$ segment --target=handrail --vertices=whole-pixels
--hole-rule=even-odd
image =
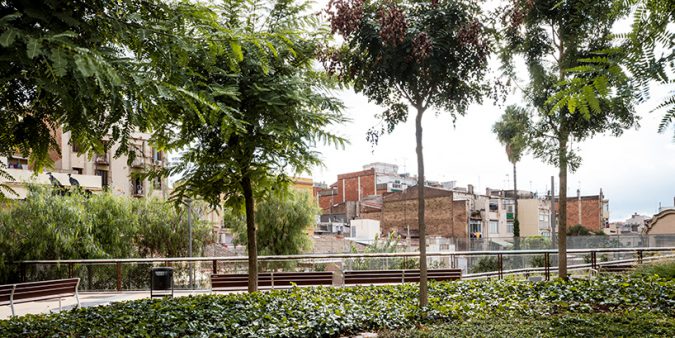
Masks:
[[[221,256],[219,257],[179,257],[157,258],[128,258],[106,259],[81,259],[59,260],[28,260],[16,262],[20,264],[100,264],[133,263],[174,262],[210,262],[216,260],[220,262],[246,262],[249,256]],[[293,255],[259,256],[257,261],[271,261],[294,260],[338,258],[367,258],[390,257],[419,257],[420,252],[401,252],[399,253],[369,253],[317,254]],[[501,255],[529,255],[558,253],[558,249],[542,249],[540,250],[501,250],[479,251],[456,251],[428,252],[427,256],[431,257],[458,256],[478,256]],[[571,249],[567,250],[567,254],[575,254],[596,252],[597,253],[638,252],[671,251],[675,251],[675,247],[637,247],[633,248],[605,248]]]

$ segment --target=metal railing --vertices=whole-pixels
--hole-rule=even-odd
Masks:
[[[130,290],[145,289],[142,284],[148,280],[149,269],[159,264],[173,266],[178,269],[179,281],[176,286],[190,288],[201,287],[208,288],[208,274],[228,272],[246,272],[248,256],[226,256],[224,257],[92,259],[56,260],[28,260],[20,262],[21,280],[26,281],[48,277],[79,277],[83,279],[82,285],[85,290]],[[542,274],[547,281],[557,273],[557,250],[549,249],[533,250],[446,251],[426,253],[431,266],[458,268],[463,270],[463,278],[477,278],[494,277],[503,278],[507,275],[520,274]],[[259,256],[258,260],[263,271],[313,270],[318,271],[331,264],[334,271],[367,269],[384,270],[402,268],[415,268],[419,258],[419,252],[396,252],[394,253],[355,253]],[[641,264],[646,261],[675,257],[675,246],[666,247],[571,249],[567,251],[568,259],[568,270],[592,269],[596,270],[605,265],[628,263]],[[197,265],[199,283],[190,285],[181,284],[180,271],[188,271],[193,265]],[[477,271],[476,266],[480,267],[480,259],[494,264],[486,266],[491,271]],[[535,266],[524,259],[534,255],[541,266]],[[95,287],[94,278],[95,274],[107,287]],[[102,266],[102,271],[94,271]],[[575,264],[580,259],[583,263]]]

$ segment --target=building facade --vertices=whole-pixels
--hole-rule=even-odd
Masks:
[[[521,237],[538,236],[551,237],[552,233],[551,218],[551,207],[550,200],[536,198],[518,199],[518,217]]]
[[[27,158],[17,155],[0,158],[8,167],[8,173],[14,177],[13,181],[5,182],[17,192],[18,196],[8,195],[8,197],[21,198],[25,197],[27,183],[48,184],[56,184],[50,180],[50,175],[65,187],[71,186],[70,177],[74,178],[82,188],[94,192],[109,189],[113,194],[137,197],[151,196],[166,197],[168,193],[167,179],[160,179],[146,180],[138,178],[132,175],[153,167],[161,167],[166,165],[164,154],[149,145],[150,134],[133,132],[128,143],[136,157],[132,163],[128,163],[129,157],[125,155],[116,158],[114,155],[118,148],[117,144],[107,148],[106,153],[89,155],[80,153],[79,147],[71,142],[70,133],[58,129],[55,136],[62,154],[53,153],[49,154],[54,162],[54,168],[49,171],[34,174]]]
[[[609,202],[605,199],[601,188],[599,195],[581,196],[579,190],[577,190],[577,197],[567,197],[567,212],[566,223],[568,227],[579,224],[592,231],[601,231],[609,225]],[[555,203],[556,214],[559,214],[559,203]]]

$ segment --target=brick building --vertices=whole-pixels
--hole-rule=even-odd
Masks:
[[[467,214],[466,201],[453,201],[453,191],[438,188],[425,187],[425,221],[427,228],[427,236],[433,236],[463,238],[467,238]],[[419,235],[417,212],[418,214],[417,185],[402,192],[395,192],[383,196],[382,208],[378,210],[373,209],[367,210],[362,210],[359,218],[379,220],[383,235],[392,232],[397,233],[404,237],[410,232],[411,237],[418,237]]]
[[[577,190],[577,197],[567,197],[567,212],[566,223],[568,227],[579,224],[592,231],[600,231],[608,226],[609,213],[608,208],[608,200],[605,199],[601,189],[599,195],[581,196],[579,190]],[[559,203],[555,203],[556,214],[559,215]]]

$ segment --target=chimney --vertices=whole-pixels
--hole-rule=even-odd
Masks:
[[[491,196],[491,190],[490,188],[486,188],[486,194],[487,196]]]
[[[468,184],[467,189],[469,194],[474,194],[474,186],[472,184]]]

